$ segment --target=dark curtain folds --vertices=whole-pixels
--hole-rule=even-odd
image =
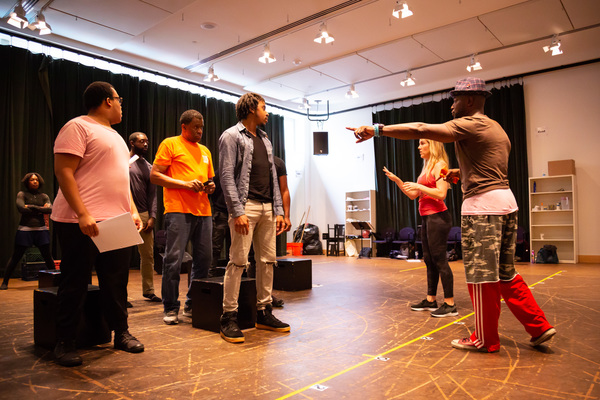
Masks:
[[[55,192],[53,176],[53,161],[48,156],[48,149],[52,148],[54,140],[50,111],[40,78],[45,76],[44,56],[5,46],[0,46],[0,109],[0,164],[3,172],[0,176],[0,201],[4,223],[0,233],[0,268],[4,269],[5,265],[13,251],[14,239],[20,216],[16,208],[16,197],[21,188],[21,179],[27,172],[37,172],[45,179],[45,186],[41,189],[53,199]]]
[[[377,208],[377,226],[380,233],[390,230],[398,230],[404,227],[417,228],[421,221],[418,211],[418,200],[411,201],[401,192],[399,188],[386,177],[382,170],[384,166],[405,181],[416,181],[423,164],[417,149],[419,142],[398,140],[383,137],[374,139],[376,172]],[[519,225],[527,228],[529,224],[528,209],[528,171],[524,98],[522,83],[491,90],[493,94],[486,102],[485,109],[486,115],[499,122],[509,137],[512,147],[509,159],[508,177],[519,206]],[[437,102],[429,102],[402,108],[377,112],[374,117],[374,122],[386,125],[411,122],[442,123],[452,119],[450,109],[453,99],[447,98]],[[460,226],[460,209],[462,202],[462,192],[459,184],[451,186],[446,199],[446,204],[452,217],[453,225]],[[454,144],[450,143],[445,145],[449,158],[450,168],[458,168],[454,150]]]
[[[264,129],[268,136],[273,146],[274,155],[280,158],[285,161],[285,151],[284,134],[283,136],[284,128],[284,119],[282,116],[274,114],[269,115],[269,120]]]
[[[0,195],[0,206],[6,217],[4,227],[0,232],[1,271],[13,250],[14,238],[20,217],[15,206],[16,195],[20,188],[20,180],[27,172],[36,171],[45,178],[44,191],[54,200],[58,187],[53,177],[53,143],[64,123],[75,117],[86,113],[82,101],[83,90],[93,81],[102,80],[111,83],[123,99],[123,121],[113,127],[127,141],[130,134],[137,131],[145,132],[150,140],[148,158],[151,163],[159,145],[166,137],[179,135],[181,131],[179,120],[181,114],[188,109],[197,109],[205,118],[205,127],[201,143],[207,146],[212,153],[214,165],[218,165],[218,138],[223,131],[236,123],[235,104],[217,100],[189,92],[164,86],[127,75],[117,74],[65,60],[56,60],[41,54],[33,54],[26,50],[9,46],[0,46],[0,112],[0,150],[3,172],[0,183],[4,189]],[[275,154],[283,158],[284,135],[283,130],[283,116],[271,115],[267,130],[273,143],[277,146]],[[159,209],[158,228],[162,227],[162,215],[163,211],[162,192],[159,187]],[[59,257],[56,251],[57,242],[53,239],[53,255]]]

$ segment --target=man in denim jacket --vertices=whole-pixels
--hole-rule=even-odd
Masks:
[[[219,139],[219,167],[221,184],[229,215],[228,221],[231,233],[230,261],[227,266],[224,281],[223,314],[221,318],[221,338],[232,343],[244,343],[244,336],[237,323],[238,298],[242,274],[248,263],[248,253],[253,243],[257,262],[256,269],[257,311],[256,328],[282,332],[290,332],[290,326],[274,317],[270,306],[273,278],[273,266],[276,261],[276,235],[284,231],[284,214],[275,166],[273,160],[272,146],[265,132],[257,127],[267,123],[268,115],[264,99],[256,93],[247,93],[240,98],[236,105],[238,124],[225,131]]]

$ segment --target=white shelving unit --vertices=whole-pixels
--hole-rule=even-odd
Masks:
[[[345,231],[346,236],[357,235],[359,238],[353,240],[357,251],[360,252],[361,245],[360,240],[361,231],[353,227],[351,223],[353,221],[360,221],[369,222],[376,230],[376,215],[375,194],[375,190],[367,190],[363,191],[346,192]],[[366,247],[373,247],[371,236],[368,238],[363,238],[363,245]]]
[[[546,244],[551,244],[557,247],[557,252],[560,263],[578,263],[576,182],[575,175],[561,175],[556,176],[530,177],[529,182],[530,226],[530,233],[531,249],[536,252]]]

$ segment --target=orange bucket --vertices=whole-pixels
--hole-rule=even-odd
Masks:
[[[286,247],[288,252],[292,252],[290,253],[295,256],[299,256],[302,255],[303,245],[303,243],[287,243],[287,247]]]

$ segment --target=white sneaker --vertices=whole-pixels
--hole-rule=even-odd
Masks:
[[[184,317],[192,318],[192,308],[190,307],[184,307],[183,312],[184,313],[182,313]]]
[[[166,312],[164,317],[163,320],[165,324],[170,325],[178,324],[178,313],[175,311],[168,311],[170,312]]]

